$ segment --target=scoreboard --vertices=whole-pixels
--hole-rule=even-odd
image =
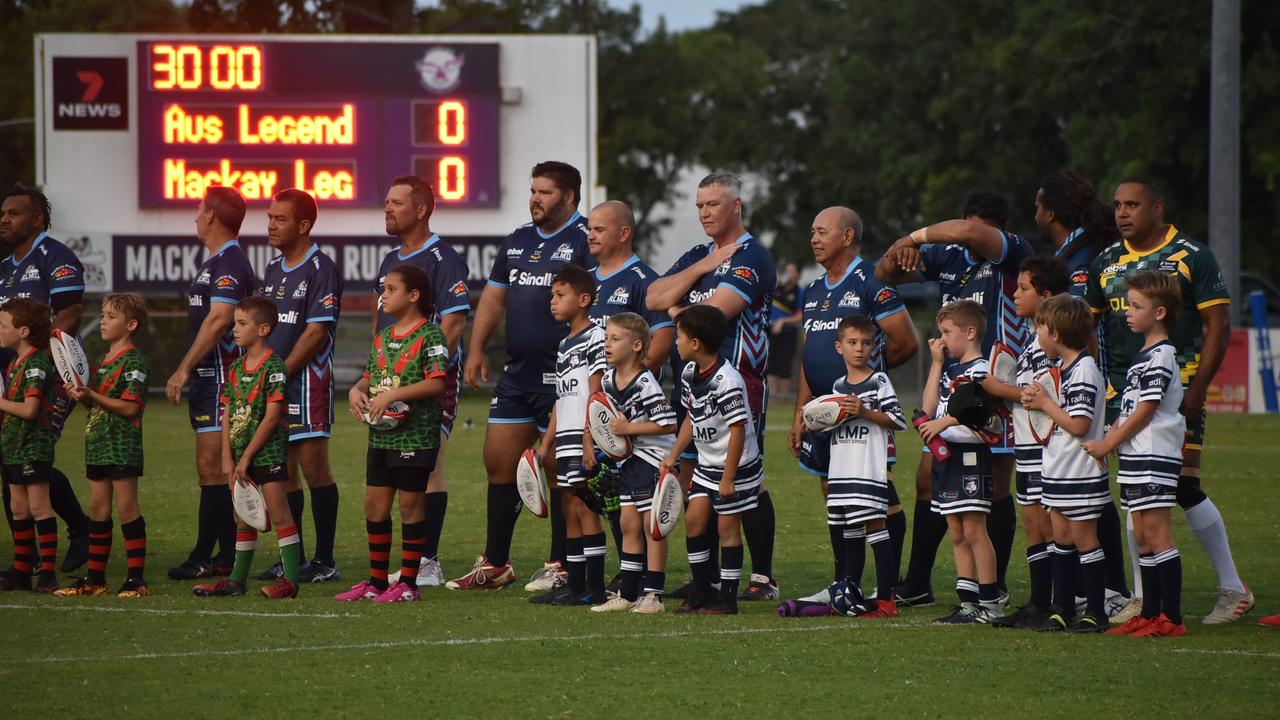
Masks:
[[[554,159],[572,163],[584,174],[582,210],[604,197],[595,184],[595,44],[589,36],[196,36],[48,34],[36,36],[37,177],[55,205],[53,236],[80,245],[95,290],[177,288],[201,260],[189,247],[195,208],[209,186],[235,187],[250,205],[242,235],[249,246],[265,234],[264,206],[277,191],[292,187],[312,193],[321,209],[315,239],[332,250],[348,282],[368,282],[375,271],[366,260],[397,242],[382,232],[384,196],[394,177],[413,174],[432,184],[437,198],[431,228],[466,252],[475,281],[483,277],[497,241],[528,219],[528,171],[537,162]],[[251,258],[263,265],[270,255],[264,244]]]

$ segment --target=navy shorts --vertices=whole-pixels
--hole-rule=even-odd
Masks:
[[[1040,472],[1028,473],[1019,471],[1015,473],[1016,491],[1016,499],[1019,505],[1040,505],[1042,490]]]
[[[633,456],[623,462],[618,471],[620,505],[633,507],[640,513],[649,512],[652,506],[653,497],[657,486],[658,470],[640,458]]]
[[[428,479],[436,464],[438,449],[424,449],[404,451],[374,448],[370,447],[367,451],[366,466],[366,486],[371,487],[383,487],[408,492],[426,492]]]
[[[1151,483],[1141,484],[1122,484],[1120,493],[1121,509],[1130,512],[1137,512],[1165,508],[1171,508],[1177,505],[1175,486]]]
[[[827,525],[834,527],[841,527],[860,526],[871,520],[882,520],[887,518],[887,509],[856,505],[827,505]]]
[[[144,474],[142,466],[120,465],[86,465],[86,478],[91,481],[109,481],[139,478]]]
[[[0,468],[4,481],[11,485],[20,486],[26,486],[50,483],[53,472],[53,464],[49,462],[31,462],[22,464],[4,465]]]
[[[288,481],[288,468],[286,464],[281,464],[258,466],[251,467],[247,473],[248,477],[252,479],[257,485],[261,486],[272,483],[284,483]]]
[[[582,466],[581,456],[574,457],[556,458],[557,485],[562,488],[571,487],[580,487],[585,488],[588,479],[594,476],[593,472],[589,471]]]
[[[728,498],[721,497],[717,487],[723,473],[707,473],[700,467],[696,468],[693,482],[690,487],[688,497],[690,501],[697,497],[708,497],[711,501],[713,508],[718,515],[740,514],[754,510],[758,507],[758,497],[763,481],[763,457],[745,466],[740,467],[735,477],[735,496]]]
[[[556,402],[555,392],[529,391],[519,388],[504,375],[498,381],[490,402],[488,420],[489,424],[514,424],[535,423],[540,433],[545,431],[549,422],[550,414]]]
[[[290,442],[318,438],[329,438],[333,421],[334,403],[334,378],[331,370],[322,376],[308,367],[296,375],[289,378],[286,388],[286,420]]]
[[[222,409],[220,403],[222,384],[214,377],[212,369],[204,370],[198,369],[189,381],[188,392],[188,401],[189,419],[193,430],[197,433],[220,432],[222,427]]]
[[[931,507],[934,512],[944,515],[972,512],[989,513],[993,489],[990,452],[986,445],[952,443],[950,447],[952,453],[950,459],[945,462],[939,462],[935,459],[932,465],[931,484],[932,488]]]

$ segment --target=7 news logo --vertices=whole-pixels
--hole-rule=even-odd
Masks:
[[[54,57],[53,62],[53,130],[128,130],[128,59],[120,58]]]

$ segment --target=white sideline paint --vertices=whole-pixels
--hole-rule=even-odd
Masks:
[[[1209,655],[1272,658],[1280,658],[1280,652],[1253,651],[1241,650],[1222,650],[1200,649],[1190,649],[1183,648],[1179,649],[1172,649],[1171,652],[1178,653],[1209,654]]]
[[[56,605],[38,605],[0,604],[0,610],[61,611],[82,612],[135,613],[159,615],[189,615],[268,618],[277,617],[329,619],[327,618],[352,618],[365,617],[365,615],[346,613],[261,612],[225,610],[180,609],[135,608],[119,607]]]

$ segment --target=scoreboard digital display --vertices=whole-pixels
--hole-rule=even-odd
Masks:
[[[250,203],[265,202],[282,189],[293,186],[310,192],[326,207],[381,207],[392,178],[412,173],[432,183],[441,207],[499,207],[499,44],[478,43],[274,42],[187,42],[147,40],[137,44],[139,208],[190,207],[214,184],[236,188]]]

